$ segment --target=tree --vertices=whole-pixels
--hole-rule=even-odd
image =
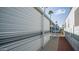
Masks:
[[[51,9],[48,14],[50,15],[54,13]]]
[[[51,17],[54,12],[51,10],[47,13],[50,15],[50,26],[51,24],[52,26]],[[50,28],[51,30],[52,33],[52,28]]]

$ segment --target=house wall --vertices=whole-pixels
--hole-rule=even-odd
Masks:
[[[79,20],[78,21],[79,16],[78,14],[79,10],[77,7],[73,7],[65,22],[65,26],[66,24],[65,29],[65,36],[66,38],[74,49],[75,50],[79,50],[79,25],[77,27],[76,24],[78,24],[79,24],[79,22],[78,22]],[[77,23],[76,23],[76,22],[77,22]]]
[[[49,31],[50,32],[50,22],[45,16],[44,18],[44,31]],[[50,33],[47,33],[45,34],[44,35],[44,46],[50,39]]]
[[[42,39],[41,36],[42,27],[41,26],[42,14],[34,8],[30,7],[32,8],[28,7],[0,7],[0,50],[9,50],[13,51],[11,50],[16,51],[18,50],[19,51],[37,50],[40,49],[42,45],[41,44]],[[49,25],[49,21],[45,16],[44,19],[44,32],[49,31],[50,31]],[[48,36],[44,35],[44,39],[45,37],[44,41],[45,45],[47,43],[49,39],[49,34]]]

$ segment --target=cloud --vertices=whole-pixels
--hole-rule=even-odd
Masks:
[[[65,14],[66,10],[64,9],[59,9],[55,11],[55,14],[59,15],[60,14]]]

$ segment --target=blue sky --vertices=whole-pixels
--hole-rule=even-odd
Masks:
[[[51,16],[48,14],[49,10],[51,10],[55,13],[54,14],[53,13],[51,19],[55,24],[57,20],[59,26],[61,27],[64,23],[65,20],[69,13],[71,9],[71,7],[48,7],[47,9],[46,7],[46,12],[45,12],[48,16],[49,17]]]

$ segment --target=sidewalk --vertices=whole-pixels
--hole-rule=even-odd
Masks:
[[[69,43],[65,38],[66,37],[59,37],[59,39],[58,43],[59,41],[58,46],[58,51],[74,51],[74,50]]]
[[[52,37],[50,40],[45,46],[42,50],[43,51],[73,51],[74,50],[65,38],[64,35],[63,35],[59,33],[54,33],[51,35]]]
[[[43,51],[56,51],[58,47],[58,38],[56,37],[52,37],[52,39],[46,44],[42,50]]]

